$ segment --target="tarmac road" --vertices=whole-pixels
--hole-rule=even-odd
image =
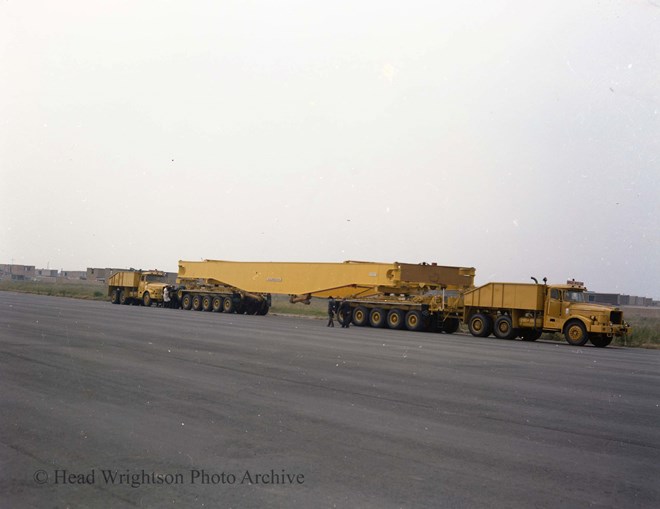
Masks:
[[[257,317],[113,305],[107,303],[0,292],[0,507],[504,507],[660,507],[660,351],[615,348],[572,347],[566,344],[517,342],[449,335],[356,328],[327,328],[322,320],[275,316]]]

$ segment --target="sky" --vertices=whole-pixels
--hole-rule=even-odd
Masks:
[[[530,275],[560,283],[575,277],[592,290],[660,298],[660,0],[531,2],[527,1],[277,1],[5,1],[0,6],[0,262],[70,270],[92,267],[135,267],[177,271],[177,260],[437,262],[442,265],[476,267],[477,285],[492,281],[530,281]]]

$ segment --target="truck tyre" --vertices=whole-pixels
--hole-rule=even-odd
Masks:
[[[408,330],[413,331],[421,331],[424,327],[424,321],[422,316],[420,312],[416,310],[411,310],[406,313],[405,318],[405,325]]]
[[[149,307],[152,305],[152,300],[148,291],[143,294],[143,297],[142,302],[144,306]]]
[[[605,335],[592,335],[589,339],[593,346],[600,348],[602,348],[606,347],[612,342],[613,338],[614,337],[609,337]]]
[[[190,310],[192,306],[192,296],[187,293],[182,296],[181,303],[181,305],[182,309],[186,310]]]
[[[199,295],[194,295],[192,298],[192,309],[196,311],[200,311],[202,308],[202,297]]]
[[[492,331],[492,322],[491,318],[487,315],[482,313],[477,313],[472,316],[469,320],[468,327],[471,334],[476,337],[486,337],[490,335]]]
[[[405,316],[402,310],[397,309],[393,309],[388,312],[387,317],[387,324],[390,329],[394,329],[396,330],[401,329],[406,325]]]
[[[202,298],[202,309],[207,312],[208,312],[212,311],[213,307],[213,301],[211,296],[205,295]]]
[[[517,336],[517,332],[513,327],[511,318],[507,315],[502,315],[497,318],[495,322],[493,331],[495,336],[500,339],[513,339]]]
[[[121,290],[119,296],[119,303],[123,305],[127,305],[131,303],[131,299],[128,297],[127,296],[125,291]]]
[[[457,332],[460,327],[460,319],[453,317],[449,317],[444,320],[442,327],[443,332],[450,334]]]
[[[359,306],[355,308],[353,313],[352,320],[353,324],[357,326],[369,326],[369,311],[363,306]]]
[[[225,297],[223,301],[223,311],[226,313],[232,313],[236,310],[235,309],[234,303],[231,297]]]
[[[564,331],[564,335],[566,340],[570,345],[575,346],[583,346],[589,340],[587,333],[585,325],[581,321],[577,320],[570,320],[565,326]]]
[[[269,308],[268,301],[264,300],[260,303],[260,307],[258,312],[256,313],[260,316],[264,316],[268,314]]]
[[[114,289],[111,295],[111,302],[114,304],[119,304],[120,294],[120,290],[118,289]]]
[[[215,312],[222,312],[223,310],[223,298],[217,296],[213,298],[212,303],[212,310]]]
[[[523,341],[533,342],[540,338],[542,334],[542,330],[536,329],[537,330],[531,329],[523,329],[521,333],[521,337]]]
[[[371,310],[369,317],[369,321],[372,327],[377,328],[383,328],[386,324],[386,316],[382,309],[375,308]]]

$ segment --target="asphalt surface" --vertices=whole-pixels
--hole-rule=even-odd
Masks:
[[[0,507],[477,507],[660,507],[660,351],[617,348],[572,347],[566,344],[516,342],[465,336],[354,328],[327,328],[322,320],[275,316],[257,317],[114,305],[107,303],[0,292]]]

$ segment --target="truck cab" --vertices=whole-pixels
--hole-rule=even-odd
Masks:
[[[546,292],[543,326],[544,330],[563,333],[568,343],[577,346],[583,345],[588,341],[597,346],[607,346],[615,336],[620,336],[626,334],[629,328],[623,320],[623,313],[619,308],[610,306],[587,303],[585,296],[586,289],[583,283],[572,280],[563,285],[547,285]]]

